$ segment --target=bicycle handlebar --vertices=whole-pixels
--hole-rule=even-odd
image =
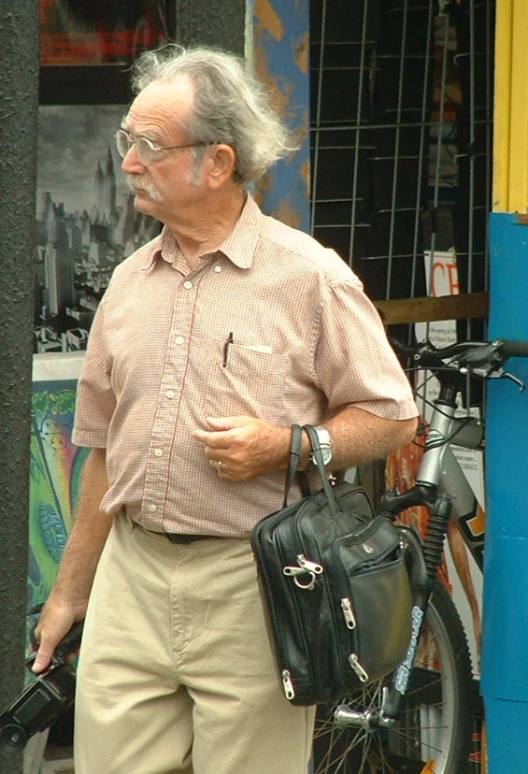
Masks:
[[[509,357],[528,357],[528,342],[522,342],[498,339],[492,342],[460,342],[441,348],[436,347],[428,341],[419,343],[413,346],[408,346],[397,340],[391,339],[392,346],[398,355],[411,358],[417,368],[433,371],[436,377],[443,386],[453,387],[459,391],[463,389],[467,375],[479,381],[495,376],[507,378],[517,383],[521,390],[525,389],[524,381],[502,369]]]
[[[506,357],[528,357],[528,342],[520,342],[509,340],[503,340],[502,345],[502,350]]]
[[[458,342],[439,349],[429,342],[422,342],[414,346],[408,346],[395,339],[390,339],[393,347],[397,353],[403,356],[410,357],[421,367],[433,369],[445,368],[447,364],[443,361],[448,360],[456,362],[458,367],[477,368],[487,367],[491,371],[499,370],[509,357],[528,357],[528,342],[521,342],[499,339],[493,342]]]

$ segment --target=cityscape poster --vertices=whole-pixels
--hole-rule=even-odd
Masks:
[[[60,106],[41,106],[39,113],[39,133],[37,187],[37,257],[34,334],[35,352],[67,352],[85,349],[91,323],[98,304],[118,263],[159,232],[160,223],[137,212],[120,167],[120,159],[115,149],[114,135],[126,110],[124,105],[64,105]]]

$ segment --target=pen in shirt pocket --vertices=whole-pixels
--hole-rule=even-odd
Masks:
[[[228,358],[229,350],[230,345],[234,343],[233,333],[230,332],[224,344],[223,353],[223,368],[227,367]]]

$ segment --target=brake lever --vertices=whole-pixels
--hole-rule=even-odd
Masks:
[[[525,391],[526,387],[525,383],[521,379],[510,373],[502,370],[499,371],[495,369],[491,368],[489,372],[485,369],[483,369],[482,377],[488,379],[507,379],[517,384],[521,392]],[[460,369],[462,373],[475,373],[475,370],[465,369]]]
[[[503,372],[500,376],[500,378],[504,378],[508,379],[512,381],[519,386],[520,393],[521,392],[523,392],[526,388],[526,386],[524,382],[520,379],[514,375],[508,372]]]

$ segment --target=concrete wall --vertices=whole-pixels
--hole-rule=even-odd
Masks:
[[[0,189],[0,530],[0,708],[22,688],[25,638],[28,526],[30,414],[31,406],[31,362],[35,240],[36,151],[38,95],[38,4],[31,0],[0,0]],[[20,757],[0,751],[0,771],[4,774],[20,772]]]

